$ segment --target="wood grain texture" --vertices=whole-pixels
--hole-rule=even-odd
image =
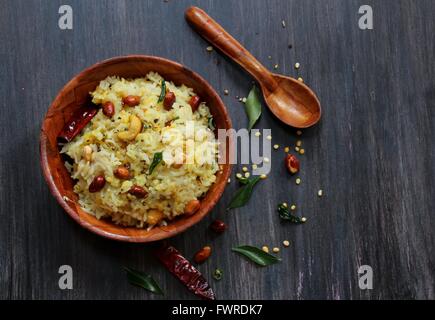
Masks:
[[[65,213],[50,194],[39,167],[38,140],[41,123],[49,105],[65,83],[84,68],[109,57],[128,54],[151,54],[176,60],[202,75],[219,92],[229,88],[230,96],[222,96],[236,128],[246,127],[247,120],[242,106],[234,97],[248,95],[252,79],[236,65],[216,52],[207,53],[206,44],[184,21],[184,10],[191,5],[201,6],[269,68],[278,63],[278,71],[292,76],[302,76],[318,95],[323,107],[321,124],[304,132],[302,139],[306,154],[301,159],[301,184],[298,188],[282,167],[283,151],[274,153],[270,177],[258,185],[248,206],[227,213],[224,209],[237,186],[231,183],[213,213],[189,231],[174,238],[171,243],[188,257],[205,244],[211,244],[215,253],[200,269],[208,279],[216,266],[224,270],[224,280],[211,283],[218,298],[237,299],[366,299],[435,298],[435,175],[434,171],[435,49],[435,3],[431,0],[410,1],[406,0],[332,0],[168,1],[67,1],[74,9],[74,30],[64,32],[57,27],[58,9],[63,1],[24,0],[10,1],[0,0],[0,113],[0,298],[77,299],[161,299],[128,284],[120,267],[125,265],[151,273],[166,293],[165,298],[191,299],[192,295],[168,274],[152,256],[148,245],[118,243],[99,237],[80,227]],[[287,238],[293,244],[281,252],[282,263],[264,269],[256,267],[230,251],[231,246],[244,244],[278,246]],[[265,110],[256,127],[272,128],[274,144],[294,146],[297,136]],[[275,209],[280,200],[298,204],[298,211],[310,220],[303,227],[280,224]],[[362,292],[358,286],[357,268],[363,264],[372,265],[374,272],[374,290]],[[367,3],[372,5],[375,19],[373,32],[358,29],[358,7]],[[64,264],[72,265],[74,272],[74,290],[58,290],[58,267]],[[227,222],[230,229],[223,235],[215,238],[206,227],[216,216]],[[292,68],[296,61],[302,66],[298,73]],[[319,200],[316,194],[320,187],[325,196]]]

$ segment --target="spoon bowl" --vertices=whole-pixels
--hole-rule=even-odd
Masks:
[[[215,21],[201,9],[197,7],[189,7],[185,13],[185,18],[199,34],[251,74],[258,82],[262,90],[266,104],[275,116],[285,123],[296,128],[306,128],[315,124],[320,120],[321,114],[321,108],[320,103],[314,92],[302,82],[292,78],[272,73],[268,70],[236,40],[229,34]]]
[[[273,78],[278,84],[275,90],[269,91],[267,87],[261,86],[264,98],[269,108],[275,116],[285,123],[293,127],[300,128],[306,128],[314,125],[320,120],[321,114],[320,102],[312,90],[307,86],[294,78],[282,76],[283,75],[273,74]]]

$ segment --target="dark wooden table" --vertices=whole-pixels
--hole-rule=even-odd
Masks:
[[[74,74],[98,61],[114,56],[129,54],[146,54],[166,57],[181,62],[202,75],[222,95],[236,128],[246,127],[247,121],[242,104],[234,96],[246,96],[253,81],[244,71],[217,52],[207,53],[207,44],[185,23],[183,12],[192,3],[206,10],[268,67],[278,64],[277,72],[302,77],[317,92],[323,107],[323,117],[320,124],[302,134],[306,154],[302,157],[301,186],[296,186],[283,167],[283,146],[295,146],[295,131],[283,125],[265,109],[257,128],[272,128],[274,142],[282,149],[273,153],[271,175],[255,189],[255,196],[246,207],[227,213],[224,209],[238,184],[231,182],[220,202],[208,217],[187,232],[170,241],[188,257],[205,244],[213,246],[214,254],[200,269],[211,282],[218,297],[224,299],[390,299],[435,298],[435,177],[434,173],[435,47],[435,2],[431,0],[321,0],[167,1],[57,1],[0,0],[0,135],[1,139],[0,186],[0,298],[36,299],[153,299],[161,298],[129,285],[121,269],[123,265],[143,270],[153,275],[170,299],[189,299],[194,297],[152,258],[149,245],[119,243],[101,238],[83,229],[67,216],[50,194],[39,167],[38,137],[42,120],[49,105],[60,89]],[[231,247],[242,244],[279,246],[282,263],[260,269],[231,251]],[[277,202],[297,203],[298,213],[310,219],[303,227],[281,224],[276,212]],[[74,290],[59,290],[58,267],[65,264],[73,267]],[[374,11],[374,30],[360,30],[358,8],[369,3]],[[360,290],[357,269],[362,265],[370,265],[374,271],[373,290]],[[63,3],[73,7],[73,30],[60,30],[58,9]],[[229,231],[219,237],[212,236],[206,227],[216,217],[229,223]],[[210,278],[216,266],[224,270],[224,278],[219,283]],[[291,240],[291,246],[284,250],[281,241]],[[325,190],[322,198],[317,197],[317,189]],[[302,63],[298,73],[294,68],[295,62]],[[222,94],[224,89],[230,89],[229,97]]]

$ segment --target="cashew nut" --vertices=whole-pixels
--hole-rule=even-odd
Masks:
[[[87,146],[84,146],[83,151],[83,157],[87,162],[88,160],[88,162],[92,160],[92,155],[93,151],[91,147],[89,145],[85,145]]]
[[[189,201],[186,205],[184,210],[186,215],[188,216],[192,215],[198,211],[200,207],[201,204],[199,200],[194,199],[194,200]]]
[[[127,131],[119,132],[118,134],[118,138],[124,141],[130,141],[135,139],[137,135],[141,132],[142,126],[141,120],[136,116],[135,115],[131,115],[129,119],[130,125],[129,123],[129,127]]]
[[[155,209],[151,209],[148,211],[147,220],[146,222],[150,225],[155,225],[161,221],[163,219],[164,215],[162,211]]]

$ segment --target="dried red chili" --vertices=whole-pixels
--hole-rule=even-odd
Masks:
[[[59,134],[57,139],[59,143],[67,143],[73,140],[92,119],[97,113],[99,109],[96,105],[91,104],[81,108],[76,111],[67,122]]]
[[[157,257],[167,269],[187,287],[189,291],[202,298],[209,300],[215,300],[215,294],[206,280],[198,270],[172,246],[163,246],[155,251]]]

